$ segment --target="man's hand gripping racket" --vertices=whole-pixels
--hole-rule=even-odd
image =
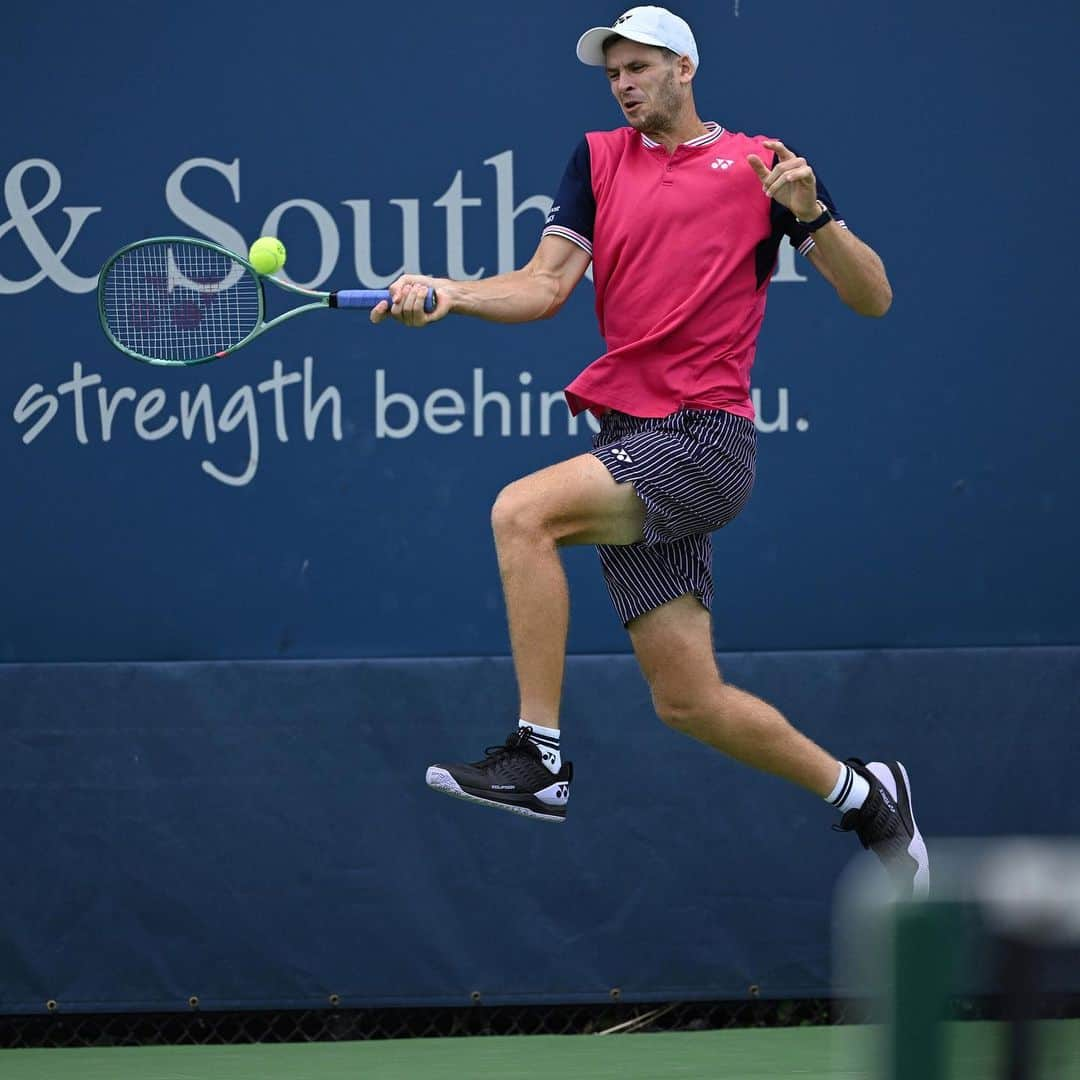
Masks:
[[[449,288],[453,283],[423,276],[406,274],[391,284],[388,299],[373,308],[370,315],[371,322],[377,324],[391,317],[410,327],[423,327],[444,317],[450,312]],[[429,297],[436,298],[433,305],[428,302]]]

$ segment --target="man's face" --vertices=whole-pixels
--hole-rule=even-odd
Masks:
[[[663,131],[672,127],[680,111],[684,91],[676,75],[676,60],[665,50],[621,38],[610,45],[605,52],[606,69],[612,91],[630,125],[641,131]]]

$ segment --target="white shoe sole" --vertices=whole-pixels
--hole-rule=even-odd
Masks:
[[[499,809],[537,820],[555,823],[565,823],[565,816],[556,816],[537,812],[525,806],[503,803],[478,797],[464,791],[453,777],[445,769],[435,766],[427,768],[426,782],[429,787],[438,792],[482,806]]]

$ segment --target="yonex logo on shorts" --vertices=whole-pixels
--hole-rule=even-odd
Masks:
[[[640,543],[597,547],[610,597],[624,625],[677,597],[692,594],[708,609],[713,597],[711,533],[732,521],[746,503],[753,485],[756,437],[753,421],[721,410],[686,410],[665,418],[637,418],[609,410],[604,416],[592,450],[609,468],[617,480],[632,480],[647,510]],[[634,469],[624,471],[615,465],[630,460],[633,453]],[[632,452],[627,450],[622,440],[631,440]]]

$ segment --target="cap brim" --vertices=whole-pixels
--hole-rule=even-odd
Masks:
[[[579,60],[585,64],[595,66],[606,66],[606,60],[603,48],[603,43],[613,36],[622,37],[639,43],[661,48],[668,48],[664,43],[650,36],[638,33],[623,33],[608,27],[595,27],[582,34],[577,44],[576,53]]]

